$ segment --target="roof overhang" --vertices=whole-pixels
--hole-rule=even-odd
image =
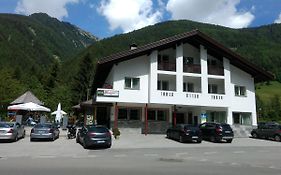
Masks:
[[[110,71],[114,64],[138,57],[144,55],[150,55],[151,52],[155,50],[160,50],[184,43],[189,43],[199,48],[201,44],[202,45],[207,48],[209,54],[214,55],[218,55],[222,57],[225,57],[229,59],[231,64],[237,67],[253,76],[255,82],[267,81],[275,79],[275,77],[272,73],[268,72],[261,68],[255,65],[236,53],[204,34],[198,30],[192,30],[194,31],[184,33],[170,37],[138,47],[137,49],[120,52],[103,58],[99,60],[97,64],[96,71],[94,79],[93,88],[95,90],[103,85]]]

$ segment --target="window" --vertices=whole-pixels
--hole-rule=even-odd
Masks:
[[[158,109],[160,110],[154,109],[148,109],[148,120],[159,121],[166,121],[168,113],[168,111],[166,110],[162,110]]]
[[[125,120],[140,120],[141,113],[141,109],[137,108],[119,108],[118,111],[118,119]]]
[[[247,125],[251,125],[252,121],[251,123],[251,113],[242,113],[237,112],[233,113],[233,122],[234,124]]]
[[[244,86],[235,86],[235,96],[246,96],[246,87]]]
[[[209,84],[208,87],[208,93],[210,93],[217,94],[218,92],[218,86],[215,84]]]
[[[194,92],[194,84],[192,83],[183,83],[183,91],[186,92]]]
[[[168,81],[159,80],[157,85],[157,89],[160,90],[169,90],[169,85]]]
[[[125,89],[129,89],[138,90],[140,89],[140,79],[138,78],[125,77]]]
[[[183,61],[184,65],[190,64],[194,64],[194,58],[192,57],[183,57]]]

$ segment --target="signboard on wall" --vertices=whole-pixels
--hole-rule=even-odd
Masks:
[[[97,96],[112,97],[119,97],[119,91],[114,90],[110,89],[101,89],[97,90]]]

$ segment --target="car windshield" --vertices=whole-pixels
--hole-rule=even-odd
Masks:
[[[226,124],[221,124],[222,128],[226,130],[231,130],[231,129],[230,125]]]
[[[4,128],[8,128],[13,127],[14,124],[12,123],[0,123],[0,127]]]
[[[92,126],[94,127],[90,127],[87,129],[91,132],[104,133],[108,132],[108,129],[104,127],[96,127]]]
[[[34,127],[37,128],[51,128],[53,126],[50,124],[38,124]]]
[[[195,130],[199,129],[198,126],[190,125],[185,125],[184,128],[186,130]]]

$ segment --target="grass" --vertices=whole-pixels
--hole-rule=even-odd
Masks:
[[[265,83],[262,83],[256,84],[256,93],[260,98],[261,100],[265,102],[269,102],[271,98],[272,98],[276,95],[280,96],[280,100],[281,98],[281,83],[276,81],[271,81],[273,82],[269,82],[269,84]]]

